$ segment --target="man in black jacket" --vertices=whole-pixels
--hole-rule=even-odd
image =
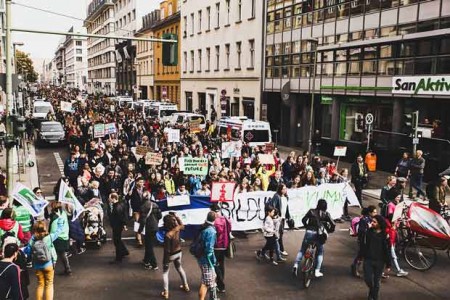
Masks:
[[[158,225],[159,221],[162,217],[161,211],[158,205],[149,199],[150,193],[147,192],[147,196],[145,201],[141,207],[141,213],[139,221],[140,225],[138,232],[139,233],[144,235],[145,254],[143,262],[144,262],[144,268],[148,270],[158,270],[155,254],[153,249],[157,242],[156,238],[156,234],[158,230]]]
[[[122,262],[123,257],[129,255],[129,252],[126,247],[121,238],[122,232],[127,221],[127,207],[125,202],[119,202],[119,198],[116,193],[112,193],[109,198],[109,209],[108,209],[110,224],[112,228],[113,234],[113,240],[115,248],[116,254],[115,260],[110,263],[118,263]]]
[[[359,154],[356,161],[352,164],[351,169],[351,183],[353,183],[355,187],[355,193],[361,206],[363,206],[362,203],[362,191],[365,184],[367,184],[368,180],[368,168],[366,164],[364,163],[363,158],[361,154]]]
[[[19,250],[17,244],[12,243],[5,246],[4,253],[4,259],[0,261],[0,299],[4,299],[21,300],[23,299],[21,288],[20,279],[20,268],[15,264],[13,262],[17,257]]]

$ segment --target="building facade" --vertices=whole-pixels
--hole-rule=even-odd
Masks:
[[[214,2],[205,0],[188,0],[183,2],[181,13],[182,30],[181,45],[181,51],[182,85],[181,89],[182,97],[181,108],[189,111],[200,110],[210,119],[213,107],[218,116],[246,116],[253,119],[266,119],[265,111],[261,110],[261,70],[263,35],[263,6],[265,1],[259,0],[250,0],[246,1],[238,0],[223,0]]]
[[[155,99],[154,84],[154,43],[150,42],[138,41],[136,46],[137,68],[137,80],[138,92],[137,99],[148,99],[153,100]],[[160,21],[160,10],[155,10],[143,17],[142,28],[134,35],[137,37],[153,38],[153,31],[152,26]]]
[[[383,161],[393,167],[401,151],[411,151],[413,141],[404,127],[405,114],[419,110],[419,130],[422,135],[418,147],[428,153],[428,167],[432,167],[449,160],[450,123],[447,116],[450,112],[450,89],[442,88],[431,90],[406,91],[402,89],[412,82],[429,81],[450,83],[450,0],[392,0],[316,1],[270,0],[265,2],[265,60],[263,105],[267,104],[272,129],[279,129],[280,144],[308,146],[309,137],[310,113],[312,108],[314,138],[321,146],[321,153],[331,155],[334,144],[348,145],[350,156],[370,148],[383,157]],[[375,117],[370,127],[372,133],[368,144],[368,127],[364,120],[369,113]]]
[[[65,57],[65,53],[64,38],[58,45],[56,50],[55,53],[55,65],[57,72],[56,80],[56,84],[57,86],[61,86],[65,84],[65,65],[66,61]]]
[[[154,52],[154,96],[155,100],[163,100],[175,103],[180,107],[180,63],[176,66],[163,66],[162,57],[162,43],[154,43],[153,54]],[[153,24],[152,28],[155,38],[161,39],[164,34],[174,34],[178,36],[178,40],[182,43],[180,36],[180,10],[179,1],[171,0],[162,1],[160,5],[160,21]],[[178,45],[178,63],[180,60],[180,48]]]
[[[108,95],[112,95],[116,94],[116,74],[115,41],[111,39],[93,38],[87,38],[88,80],[88,93],[102,93]],[[83,26],[87,28],[87,34],[115,35],[114,5],[113,0],[92,0],[88,6],[87,16]]]
[[[64,43],[65,55],[65,86],[72,88],[77,88],[81,90],[87,90],[87,77],[88,73],[87,66],[87,38],[83,37],[67,36]],[[83,27],[79,30],[75,31],[78,33],[86,33],[86,28]],[[68,32],[75,32],[72,28]]]

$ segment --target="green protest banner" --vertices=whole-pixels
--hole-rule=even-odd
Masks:
[[[183,170],[180,167],[180,171],[183,171],[186,175],[207,175],[208,171],[208,159],[204,158],[198,158],[184,157],[183,162],[184,160],[183,166]]]

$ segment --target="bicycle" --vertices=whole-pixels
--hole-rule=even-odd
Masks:
[[[405,260],[413,269],[421,271],[427,271],[433,267],[437,260],[437,256],[436,249],[428,241],[426,237],[420,235],[416,232],[413,231],[409,225],[409,220],[407,214],[408,210],[408,206],[404,205],[399,225],[397,230],[399,242],[397,243],[401,253],[402,253]]]
[[[299,276],[301,279],[305,288],[309,288],[311,282],[314,277],[314,273],[316,264],[317,248],[318,250],[317,245],[315,241],[310,241],[305,251],[304,256],[301,263],[300,269],[303,274],[303,276]]]

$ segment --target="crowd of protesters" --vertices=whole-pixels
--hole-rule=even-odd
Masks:
[[[157,233],[161,218],[165,232],[163,244],[163,298],[169,299],[169,267],[172,262],[181,278],[180,289],[190,292],[187,275],[182,266],[182,253],[180,231],[185,228],[181,218],[172,212],[163,218],[157,202],[173,195],[189,195],[210,196],[212,183],[221,181],[236,182],[235,194],[256,191],[274,191],[274,196],[266,207],[266,215],[263,230],[267,243],[257,254],[258,259],[266,258],[275,265],[286,260],[287,253],[283,244],[283,232],[290,219],[287,189],[331,183],[347,182],[353,186],[358,199],[362,205],[362,190],[368,180],[368,169],[360,155],[350,169],[338,169],[334,161],[322,161],[319,156],[312,156],[307,152],[297,156],[293,151],[283,161],[276,147],[269,151],[265,146],[251,147],[244,142],[239,158],[221,159],[221,144],[231,138],[226,134],[218,136],[213,122],[207,121],[205,130],[193,133],[185,126],[177,126],[181,133],[179,142],[169,143],[167,132],[168,125],[155,118],[146,118],[139,112],[129,107],[120,107],[113,101],[103,97],[89,97],[85,100],[80,99],[77,91],[45,87],[40,90],[40,96],[49,99],[55,109],[55,114],[47,117],[61,122],[66,130],[70,157],[64,161],[64,176],[56,186],[54,191],[55,201],[42,220],[36,221],[15,203],[15,219],[5,204],[0,221],[0,229],[9,231],[16,219],[21,224],[16,232],[23,245],[28,245],[23,252],[30,254],[37,241],[43,241],[51,251],[51,257],[46,261],[32,261],[38,280],[37,299],[53,299],[53,278],[56,259],[62,262],[65,275],[72,275],[72,270],[69,261],[69,239],[75,240],[75,253],[80,254],[85,251],[84,242],[92,237],[82,227],[80,220],[70,223],[72,209],[58,202],[60,184],[64,181],[69,185],[83,206],[95,200],[102,204],[99,214],[101,220],[106,211],[112,229],[111,236],[116,250],[114,260],[110,263],[121,263],[129,252],[121,236],[133,218],[136,246],[144,246],[143,268],[155,271],[159,269],[154,247],[158,244]],[[395,246],[386,235],[392,210],[391,200],[402,201],[405,186],[393,176],[383,190],[381,198],[386,208],[385,219],[379,219],[374,207],[367,207],[362,218],[367,226],[359,226],[358,238],[360,249],[352,267],[352,272],[357,275],[357,265],[364,259],[366,282],[370,288],[370,297],[376,299],[379,287],[380,266],[390,266],[392,257],[398,274],[407,275],[395,260]],[[214,204],[200,232],[204,253],[198,260],[202,276],[199,298],[206,299],[208,290],[210,299],[217,299],[216,292],[225,292],[225,259],[231,240],[231,221],[221,214],[220,206]],[[177,160],[182,157],[201,157],[209,160],[208,174],[204,176],[183,174]],[[416,174],[414,178],[414,187],[421,193],[421,159],[406,168],[399,162],[396,172],[405,176]],[[145,155],[137,151],[137,147],[162,154],[163,162],[157,165],[146,165]],[[94,138],[94,124],[115,123],[117,132]],[[4,252],[5,263],[0,264],[0,269],[22,252],[9,246]],[[70,113],[61,111],[59,102],[63,99],[67,101],[78,99],[73,104],[74,111]],[[275,164],[261,164],[258,154],[272,154]],[[346,201],[340,222],[351,220]],[[303,244],[296,261],[296,269],[305,250]],[[438,187],[433,191],[440,202],[442,189]],[[14,299],[26,299],[26,284],[19,297]],[[317,212],[324,215],[326,208],[317,207]],[[0,203],[8,201],[7,197],[0,196]],[[327,217],[326,222],[331,223],[334,231],[334,221]],[[319,265],[315,276],[322,276]],[[7,275],[13,277],[15,269],[10,270]],[[40,188],[33,190],[39,198]],[[18,281],[24,287],[24,280]],[[323,260],[323,250],[320,256]]]

